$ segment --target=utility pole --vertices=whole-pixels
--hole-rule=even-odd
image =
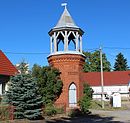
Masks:
[[[103,101],[104,93],[104,86],[103,73],[103,69],[102,56],[102,48],[101,45],[99,50],[100,52],[100,58],[101,72],[101,99],[102,107],[104,110],[104,99]]]

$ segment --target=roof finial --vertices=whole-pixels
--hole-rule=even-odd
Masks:
[[[68,3],[63,3],[60,5],[65,7],[66,10],[67,6],[66,8],[67,4]]]

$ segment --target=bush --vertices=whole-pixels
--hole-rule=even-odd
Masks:
[[[77,108],[73,108],[75,109],[71,109],[68,115],[71,117],[75,117],[82,116],[82,112]]]
[[[65,106],[60,105],[56,106],[58,105],[52,105],[54,104],[50,103],[46,105],[45,106],[43,112],[43,114],[49,116],[53,116],[57,114],[63,114],[65,112],[64,107]]]
[[[89,112],[89,108],[91,104],[92,96],[93,91],[91,87],[87,84],[84,84],[83,96],[79,101],[79,105],[82,113],[84,114],[88,114]]]
[[[0,109],[0,121],[5,120],[9,120],[9,107],[7,106],[1,106]]]
[[[47,104],[44,109],[44,115],[51,116],[58,114],[57,113],[57,111],[53,104],[49,103],[51,104]]]
[[[87,96],[85,94],[79,102],[80,107],[81,111],[83,114],[86,114],[90,111],[88,110],[91,104],[91,99]]]
[[[65,112],[63,107],[57,108],[56,106],[56,110],[57,114],[63,114]]]

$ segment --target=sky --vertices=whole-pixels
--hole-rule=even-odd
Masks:
[[[48,33],[57,23],[64,9],[65,8],[60,5],[65,2],[67,3],[67,8],[76,24],[85,32],[83,36],[83,51],[93,51],[101,46],[104,53],[106,54],[107,58],[111,63],[112,67],[113,67],[115,61],[116,55],[121,51],[126,59],[127,57],[128,64],[130,67],[130,7],[130,0],[0,0],[0,48],[10,60],[14,64],[20,63],[23,59],[24,60],[29,63],[31,67],[36,64],[43,66],[48,65],[47,58],[50,52],[50,38]]]

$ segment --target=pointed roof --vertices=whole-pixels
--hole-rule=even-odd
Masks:
[[[68,27],[75,28],[79,28],[75,23],[72,18],[65,5],[65,8],[57,24],[54,28],[59,28]]]
[[[15,67],[5,55],[0,49],[0,75],[6,75],[11,76],[16,74],[17,72],[18,74],[18,71]]]

